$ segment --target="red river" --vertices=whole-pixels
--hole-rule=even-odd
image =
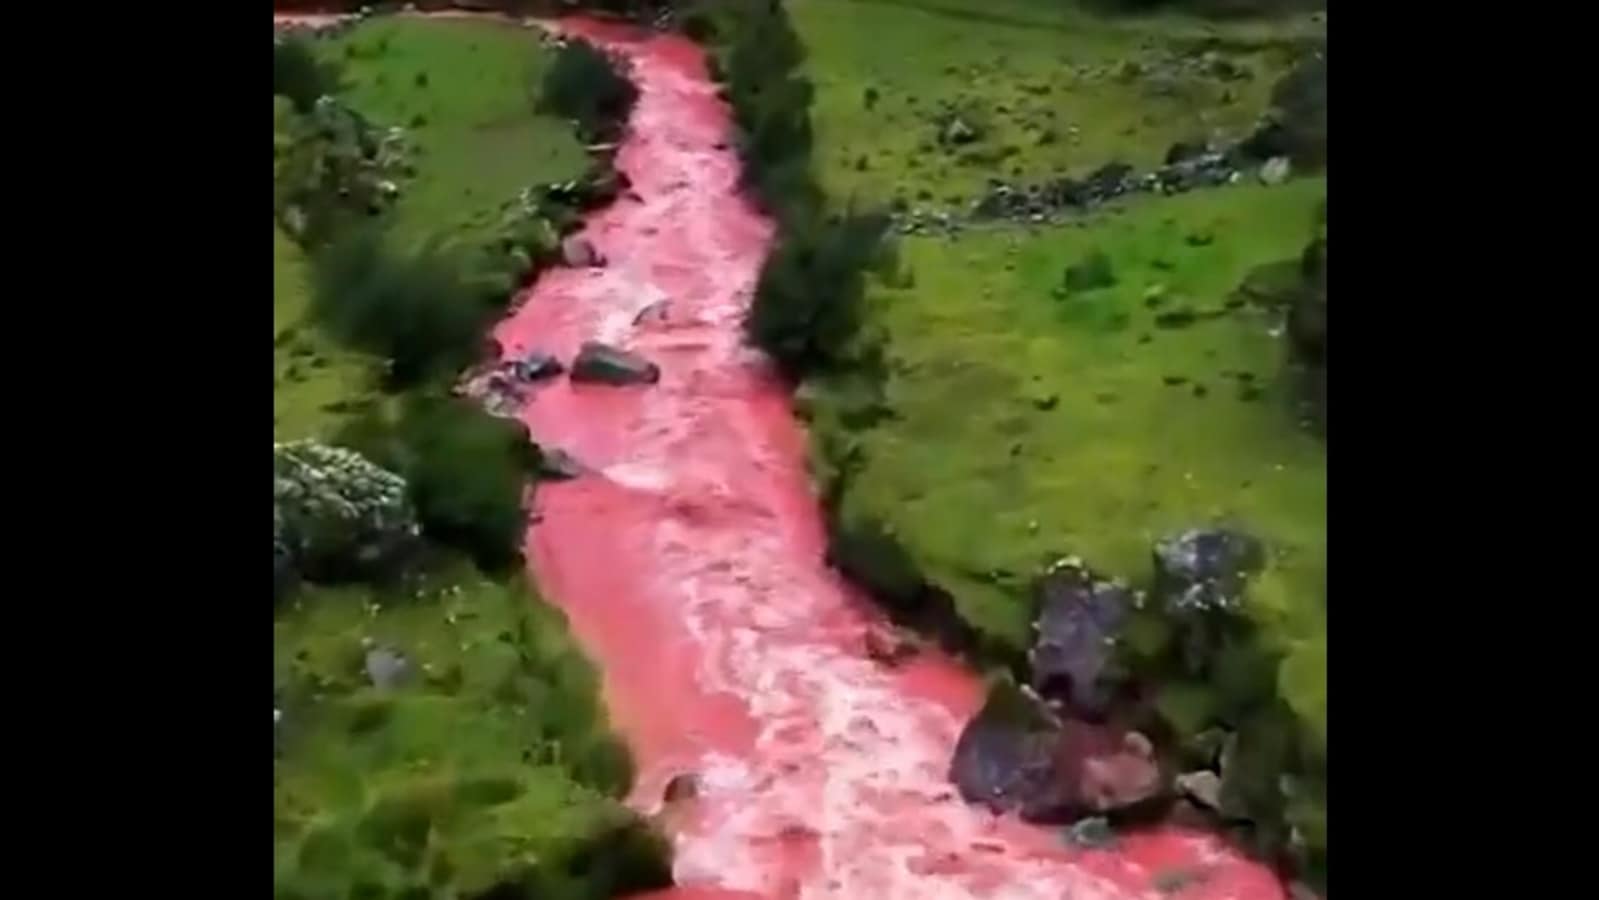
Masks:
[[[1027,826],[964,804],[945,777],[959,730],[981,701],[978,679],[936,654],[892,670],[866,658],[861,633],[880,616],[823,561],[824,528],[806,467],[806,436],[791,412],[789,389],[742,339],[741,323],[774,226],[741,195],[729,111],[706,73],[701,49],[686,40],[581,19],[555,25],[625,55],[640,95],[617,161],[637,192],[589,218],[584,233],[610,262],[604,268],[547,270],[495,333],[508,357],[542,349],[569,360],[584,340],[600,340],[640,352],[662,367],[655,386],[611,387],[554,381],[534,394],[520,414],[539,442],[567,450],[591,470],[578,480],[541,485],[525,549],[542,594],[565,611],[580,642],[601,668],[611,717],[633,748],[640,772],[631,803],[648,814],[661,810],[664,784],[679,772],[698,777],[698,796],[661,817],[674,845],[677,888],[656,895],[662,900],[727,897],[869,900],[1083,900],[1178,897],[1194,900],[1281,900],[1285,893],[1272,873],[1210,836],[1170,829],[1123,836],[1112,850],[1074,850],[1054,831]],[[639,313],[664,300],[664,315]]]

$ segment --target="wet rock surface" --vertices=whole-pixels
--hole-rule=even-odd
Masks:
[[[1028,656],[1033,686],[1044,699],[1061,703],[1080,716],[1098,717],[1106,713],[1111,691],[1102,680],[1114,649],[1114,643],[1126,621],[1134,599],[1130,589],[1094,573],[1073,558],[1056,564],[1034,586],[1039,611],[1035,626],[1035,639]]]
[[[653,384],[659,380],[660,371],[657,365],[637,354],[595,341],[584,342],[572,364],[570,378],[575,382],[608,384],[612,385]]]
[[[1257,539],[1240,531],[1222,528],[1185,530],[1157,541],[1154,551],[1156,597],[1168,611],[1178,615],[1211,611],[1235,611],[1242,608],[1247,581],[1265,562],[1264,547]]]
[[[1058,721],[1048,716],[1041,704],[1015,688],[1004,684],[995,688],[982,712],[970,723],[957,742],[950,775],[964,799],[987,806],[997,812],[1017,812],[1027,821],[1064,825],[1090,816],[1110,814],[1161,799],[1166,787],[1149,740],[1136,732],[1076,720]]]
[[[381,689],[393,689],[408,683],[414,676],[414,669],[409,659],[395,649],[384,647],[375,647],[368,650],[364,660],[364,667],[369,679],[374,686]]]

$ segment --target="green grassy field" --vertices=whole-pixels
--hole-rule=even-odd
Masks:
[[[322,335],[306,316],[309,300],[308,263],[302,250],[275,227],[274,231],[274,436],[278,441],[329,435],[363,403],[376,402],[376,360],[338,346]]]
[[[526,186],[577,178],[587,160],[568,122],[533,114],[534,86],[553,57],[541,47],[535,31],[492,21],[417,20],[396,17],[373,21],[347,34],[335,46],[344,61],[345,99],[376,122],[405,127],[419,152],[417,176],[408,181],[395,211],[395,226],[404,235],[418,237],[445,235],[467,239],[483,234],[498,218],[499,211]]]
[[[404,126],[416,151],[416,175],[406,180],[400,200],[390,214],[394,231],[410,241],[441,239],[465,243],[481,239],[520,190],[534,184],[577,178],[586,164],[583,152],[567,122],[533,114],[531,88],[551,58],[532,31],[488,21],[426,21],[391,17],[367,23],[338,39],[320,45],[329,57],[342,61],[342,99],[380,126]],[[308,263],[301,249],[275,228],[274,243],[274,436],[281,439],[328,435],[364,404],[378,402],[376,360],[331,344],[305,317],[309,300]]]
[[[1029,580],[1047,560],[1074,552],[1105,572],[1147,580],[1153,539],[1172,530],[1220,521],[1236,523],[1269,541],[1273,561],[1253,589],[1257,615],[1288,656],[1280,677],[1283,694],[1317,734],[1325,735],[1325,449],[1297,420],[1278,317],[1252,307],[1226,311],[1224,304],[1253,266],[1298,257],[1326,182],[1314,177],[1273,189],[1253,184],[1174,197],[1134,199],[1068,225],[1037,229],[1008,227],[902,240],[899,252],[911,283],[873,283],[866,325],[888,338],[887,420],[853,430],[843,423],[861,406],[858,385],[821,381],[806,388],[820,464],[825,446],[854,447],[864,461],[841,501],[844,518],[884,522],[930,580],[950,591],[965,618],[1013,647],[1028,642]],[[1320,26],[1308,19],[1209,24],[1178,16],[1101,18],[1071,4],[1024,0],[808,0],[791,8],[807,49],[807,73],[817,86],[815,164],[833,202],[969,198],[990,175],[1031,178],[1078,173],[1117,158],[1144,166],[1156,164],[1174,140],[1243,131],[1262,113],[1274,79],[1292,63],[1296,47]],[[988,122],[988,136],[963,148],[940,147],[935,113],[943,104]],[[1064,292],[1064,270],[1098,251],[1109,257],[1117,283],[1096,291]],[[1186,309],[1201,315],[1186,327],[1160,327],[1155,317]],[[1248,77],[1217,75],[1228,66]]]
[[[412,896],[405,890],[423,890],[419,896],[470,896],[537,869],[532,885],[574,891],[560,896],[601,897],[609,893],[576,862],[581,854],[625,851],[636,821],[616,800],[629,779],[626,753],[609,734],[597,702],[596,675],[574,648],[558,615],[513,587],[476,576],[467,566],[441,568],[424,581],[385,591],[365,587],[309,589],[275,619],[275,680],[283,713],[275,774],[275,833],[278,897],[354,896],[348,891],[379,888],[375,896]],[[363,668],[368,646],[397,650],[409,660],[414,675],[406,684],[385,689],[372,686]],[[628,868],[619,858],[617,877]]]
[[[910,289],[872,288],[870,320],[889,334],[890,373],[885,392],[894,418],[849,434],[866,460],[845,498],[845,516],[868,516],[888,523],[931,580],[950,590],[969,620],[1017,645],[1025,645],[1030,611],[1025,584],[1043,562],[1068,552],[1081,555],[1096,567],[1131,578],[1147,577],[1152,540],[1164,532],[1214,521],[1234,521],[1272,542],[1273,567],[1257,584],[1256,599],[1273,630],[1302,653],[1323,653],[1326,485],[1324,445],[1295,422],[1276,317],[1247,307],[1181,328],[1160,328],[1154,318],[1174,310],[1217,311],[1253,266],[1296,256],[1304,243],[1325,182],[1312,178],[1280,188],[1241,187],[1134,205],[1080,227],[967,233],[957,240],[910,238],[901,245],[902,264],[915,278]],[[1097,250],[1108,256],[1117,280],[1110,288],[1062,295],[1063,271]],[[818,440],[832,440],[847,430],[828,414],[850,402],[822,386],[816,396]],[[1299,703],[1308,717],[1325,722],[1324,697],[1306,696]],[[1215,237],[1208,246],[1191,246],[1190,234]]]
[[[618,800],[631,778],[627,753],[608,732],[593,673],[552,608],[529,596],[519,576],[488,578],[465,562],[433,560],[402,586],[304,586],[280,606],[274,620],[275,687],[280,711],[275,776],[275,895],[280,898],[476,896],[499,885],[524,895],[599,900],[631,887],[663,884],[666,849]],[[528,86],[550,59],[531,31],[485,22],[388,19],[372,22],[321,48],[345,62],[342,100],[380,126],[404,125],[419,153],[388,224],[403,240],[478,242],[521,188],[577,177],[586,159],[567,122],[534,115]],[[274,228],[274,438],[329,437],[365,403],[398,403],[379,389],[380,360],[333,344],[308,317],[310,262],[301,248]],[[367,645],[397,649],[414,665],[415,678],[402,687],[376,688],[364,668]]]
[[[991,176],[1028,179],[1061,174],[1078,175],[1117,158],[1142,167],[1157,164],[1174,141],[1245,132],[1263,111],[1272,82],[1289,66],[1296,43],[1317,30],[1309,18],[1273,23],[1209,23],[1174,15],[1108,19],[1086,14],[1074,3],[1037,0],[806,0],[791,6],[791,15],[808,51],[808,72],[817,90],[812,116],[816,131],[818,176],[836,201],[886,202],[898,196],[910,203],[945,203],[970,196]],[[959,109],[970,123],[986,123],[986,136],[966,146],[940,146],[940,112]],[[1242,74],[1217,74],[1229,65]]]

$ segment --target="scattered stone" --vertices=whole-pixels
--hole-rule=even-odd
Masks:
[[[540,351],[532,351],[524,357],[511,363],[509,368],[513,376],[524,381],[535,381],[560,375],[565,371],[564,365],[554,355]]]
[[[1185,243],[1190,246],[1195,247],[1201,247],[1210,246],[1214,241],[1214,235],[1208,231],[1201,231],[1188,234],[1185,238]]]
[[[1268,185],[1279,185],[1287,181],[1291,173],[1291,164],[1289,158],[1285,156],[1277,156],[1267,161],[1260,169],[1259,178],[1262,183]]]
[[[587,238],[579,236],[570,236],[562,240],[561,249],[563,261],[567,266],[578,268],[589,268],[604,267],[606,260]]]
[[[1073,560],[1058,561],[1034,586],[1039,613],[1033,627],[1036,636],[1028,654],[1033,688],[1044,698],[1068,704],[1073,711],[1092,718],[1104,714],[1110,698],[1109,686],[1101,681],[1132,604],[1132,594],[1126,587],[1101,576]]]
[[[1183,867],[1165,868],[1157,874],[1152,881],[1152,887],[1161,894],[1175,894],[1183,891],[1204,880],[1205,874],[1203,870]]]
[[[969,144],[975,142],[979,136],[978,131],[961,117],[956,116],[946,125],[940,135],[940,140],[944,143],[957,146]]]
[[[1186,797],[1205,809],[1219,811],[1221,807],[1221,797],[1222,781],[1220,775],[1209,769],[1180,774],[1175,781],[1177,789]]]
[[[1160,539],[1153,548],[1156,577],[1155,594],[1172,613],[1215,610],[1236,611],[1242,607],[1244,590],[1250,576],[1264,566],[1265,558],[1264,547],[1258,540],[1242,532],[1222,528],[1192,529]]]
[[[584,473],[584,467],[570,453],[560,448],[546,447],[541,451],[540,475],[549,480],[561,481],[575,479]]]
[[[646,383],[653,384],[659,380],[660,371],[657,365],[636,354],[598,342],[590,341],[584,343],[572,364],[570,378],[575,382],[601,383],[615,385]]]
[[[1208,394],[1208,390],[1206,386],[1202,384],[1197,383],[1193,386],[1192,391],[1193,395],[1197,398],[1203,398]]]
[[[673,804],[694,799],[699,795],[699,777],[693,773],[680,773],[672,777],[668,782],[663,793],[663,799],[666,804]]]
[[[914,643],[904,639],[892,628],[868,626],[864,631],[863,642],[865,653],[869,659],[891,668],[916,655],[917,649]]]
[[[1102,850],[1114,847],[1116,843],[1116,835],[1108,820],[1100,815],[1080,820],[1069,827],[1065,833],[1065,838],[1068,843],[1078,848]]]
[[[1163,376],[1163,383],[1168,386],[1177,387],[1187,383],[1189,379],[1186,376],[1174,375]]]
[[[404,655],[393,649],[382,647],[374,647],[368,651],[365,657],[365,670],[374,687],[385,690],[397,688],[410,681],[415,673],[410,662]]]
[[[1036,409],[1043,411],[1048,411],[1053,410],[1057,406],[1059,399],[1059,395],[1055,393],[1050,394],[1040,397],[1034,399],[1033,403]]]

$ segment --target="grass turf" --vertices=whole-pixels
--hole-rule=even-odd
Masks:
[[[665,848],[616,800],[629,777],[626,752],[606,730],[593,672],[577,651],[558,614],[510,581],[485,578],[463,562],[429,566],[423,581],[400,588],[306,586],[277,612],[274,625],[275,686],[284,715],[275,767],[275,893],[279,898],[472,896],[498,885],[517,885],[522,895],[599,900],[624,888],[663,884]],[[567,122],[533,115],[528,89],[550,58],[533,33],[491,22],[388,19],[367,24],[322,48],[345,60],[343,99],[379,125],[405,125],[420,153],[390,222],[402,239],[478,241],[522,187],[577,177],[585,160]],[[336,347],[307,319],[309,262],[300,248],[274,228],[274,438],[328,437],[365,403],[393,401],[377,389],[378,359]],[[363,637],[400,650],[420,669],[414,684],[387,692],[371,686],[364,671]]]
[[[365,403],[377,402],[376,379],[377,362],[371,357],[339,347],[323,335],[307,318],[309,300],[308,263],[302,249],[275,227],[274,232],[274,439],[287,440],[328,435]]]
[[[1296,256],[1306,241],[1325,181],[1307,178],[1276,189],[1252,185],[1134,203],[1073,227],[967,232],[958,239],[907,238],[899,250],[913,287],[872,287],[868,320],[889,334],[890,372],[884,389],[893,417],[855,432],[841,424],[853,402],[848,384],[813,385],[816,440],[853,442],[865,460],[844,497],[844,515],[886,522],[929,579],[951,591],[964,618],[1015,646],[1025,646],[1031,610],[1025,585],[1043,562],[1063,554],[1077,553],[1098,568],[1133,579],[1148,578],[1152,541],[1162,533],[1219,519],[1238,523],[1270,542],[1273,562],[1254,587],[1255,605],[1272,635],[1291,651],[1282,682],[1292,705],[1323,734],[1325,730],[1325,447],[1296,421],[1278,316],[1246,307],[1181,327],[1160,327],[1155,317],[1184,309],[1218,312],[1251,267]],[[1108,257],[1116,283],[1095,290],[1064,291],[1064,270],[1098,252]]]
[[[333,46],[343,60],[344,98],[374,121],[406,128],[418,152],[418,174],[407,182],[393,215],[400,234],[415,238],[440,235],[465,238],[483,235],[498,219],[500,211],[526,186],[577,178],[585,168],[585,154],[567,121],[533,114],[534,90],[554,55],[540,44],[537,32],[505,23],[483,20],[424,20],[394,17],[367,22],[339,39]]]
[[[274,622],[275,685],[282,714],[275,768],[275,836],[278,897],[346,896],[348,891],[379,889],[373,896],[413,896],[404,890],[436,891],[417,896],[469,896],[507,881],[562,891],[554,896],[604,897],[606,875],[580,871],[583,854],[630,848],[625,833],[644,850],[650,840],[617,800],[629,779],[625,753],[609,734],[597,703],[596,674],[574,649],[558,614],[513,587],[477,576],[465,565],[440,567],[422,582],[384,590],[362,587],[309,589],[290,601]],[[363,668],[368,646],[397,649],[410,661],[415,676],[401,687],[373,687]],[[625,875],[630,861],[617,859],[618,875]]]
[[[808,0],[791,6],[791,14],[808,52],[807,73],[817,89],[813,110],[818,177],[835,201],[887,202],[899,196],[908,203],[944,205],[969,198],[993,175],[1026,180],[1067,173],[1076,176],[1117,158],[1145,168],[1160,162],[1172,142],[1245,132],[1265,108],[1272,82],[1290,65],[1297,47],[1320,27],[1306,17],[1282,21],[1213,23],[1171,14],[1109,19],[1086,13],[1076,3],[1034,0]],[[987,132],[981,139],[963,146],[940,145],[941,115],[951,109]]]

